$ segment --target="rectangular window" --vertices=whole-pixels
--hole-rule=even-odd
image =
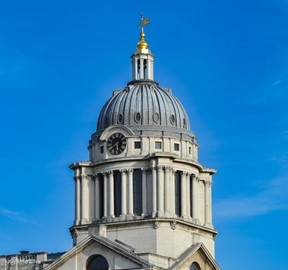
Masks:
[[[191,147],[189,147],[189,154],[191,154]]]
[[[133,213],[139,216],[142,214],[142,171],[139,169],[134,169],[133,176]]]
[[[100,146],[100,153],[103,154],[104,152],[104,146]]]
[[[160,142],[155,142],[155,149],[162,149],[162,143]]]
[[[134,148],[137,149],[141,149],[141,142],[140,141],[136,141],[135,143],[134,141]]]
[[[174,143],[174,149],[175,151],[179,151],[180,147],[178,143]]]

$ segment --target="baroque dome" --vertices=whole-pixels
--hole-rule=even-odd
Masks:
[[[114,91],[112,96],[103,107],[98,118],[97,131],[98,134],[102,132],[106,128],[112,125],[124,125],[130,127],[133,131],[143,129],[143,126],[152,126],[157,129],[157,125],[161,129],[167,130],[172,129],[178,129],[190,131],[190,124],[188,116],[184,108],[180,102],[172,93],[171,89],[161,88],[155,81],[145,80],[131,81],[124,89]]]

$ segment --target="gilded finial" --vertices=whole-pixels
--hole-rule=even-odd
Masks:
[[[138,51],[137,49],[136,53],[148,53],[149,51],[148,52],[149,45],[146,43],[145,38],[144,27],[149,24],[150,24],[149,19],[150,18],[145,18],[143,12],[141,15],[141,22],[136,26],[141,27],[140,40],[138,44],[137,45]]]

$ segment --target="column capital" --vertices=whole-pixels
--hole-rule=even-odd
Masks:
[[[83,179],[88,180],[88,176],[91,176],[85,173],[81,174],[82,181]]]
[[[122,173],[127,173],[127,169],[120,169],[119,171]]]
[[[158,171],[163,171],[163,170],[165,166],[163,165],[157,165],[156,168]]]
[[[212,185],[212,180],[208,179],[210,180],[206,179],[204,180],[203,180],[205,184],[205,185],[209,186]]]
[[[105,176],[112,174],[113,172],[113,170],[107,170],[109,171],[104,171],[100,173],[103,175],[107,175]]]
[[[76,182],[76,180],[80,180],[81,178],[81,176],[79,175],[75,176],[73,178]]]
[[[168,165],[165,165],[163,166],[165,171],[169,171],[173,169],[174,168]]]
[[[129,174],[133,173],[134,169],[133,171],[133,168],[128,168],[127,170]]]

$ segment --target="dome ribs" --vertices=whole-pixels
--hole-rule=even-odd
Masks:
[[[101,132],[110,125],[120,124],[132,127],[134,126],[138,131],[139,127],[142,131],[142,126],[152,126],[154,125],[170,128],[176,127],[190,131],[190,124],[188,116],[181,102],[173,95],[171,91],[162,88],[157,84],[146,82],[131,83],[125,88],[116,92],[104,105],[100,113],[97,124],[97,133]]]

